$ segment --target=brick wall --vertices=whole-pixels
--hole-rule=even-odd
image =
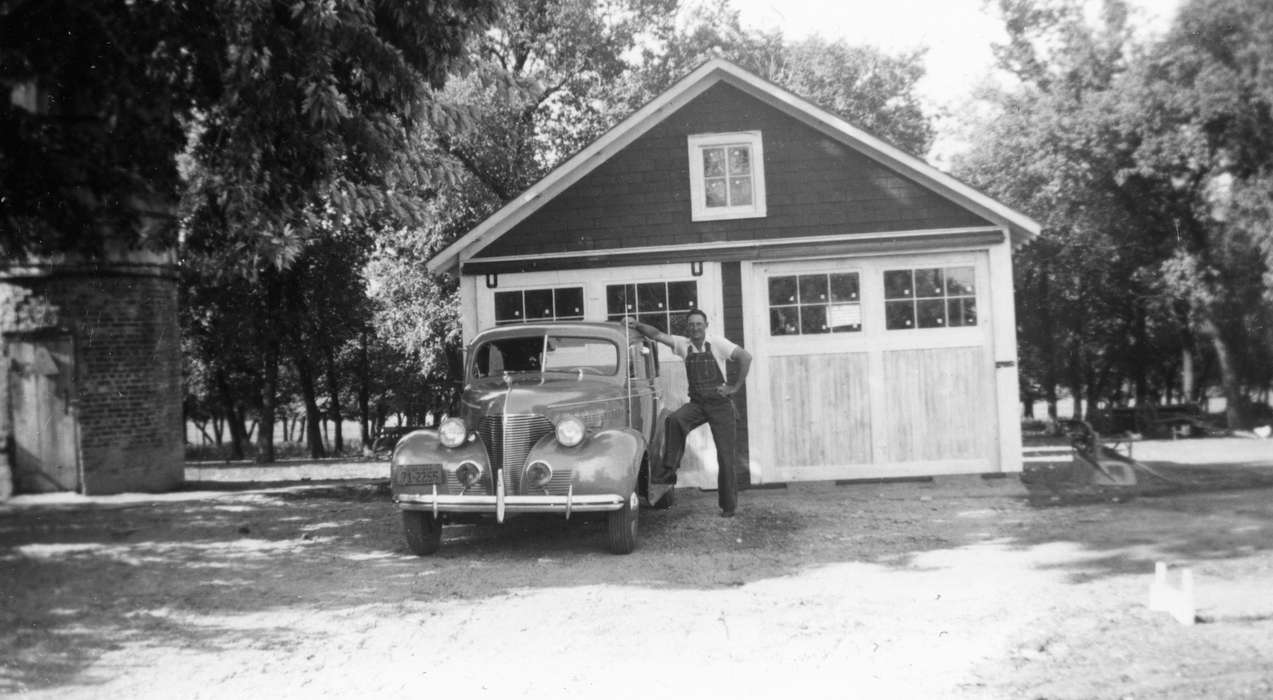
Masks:
[[[176,280],[169,267],[124,265],[117,268],[51,268],[46,275],[0,278],[0,330],[13,338],[40,331],[70,334],[75,350],[75,390],[72,405],[78,420],[82,491],[87,494],[170,490],[183,481],[182,413],[182,382]],[[8,437],[10,425],[7,415],[0,424],[0,433]],[[0,386],[7,396],[7,383]]]

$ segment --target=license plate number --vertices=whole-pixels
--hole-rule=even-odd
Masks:
[[[410,465],[402,467],[398,473],[398,484],[403,485],[440,485],[445,484],[443,466],[440,464],[424,464],[420,465]]]

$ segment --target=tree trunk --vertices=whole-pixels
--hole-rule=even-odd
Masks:
[[[1246,424],[1245,399],[1234,363],[1229,344],[1214,322],[1205,322],[1202,333],[1211,341],[1220,370],[1222,390],[1226,400],[1226,422],[1229,429],[1241,429],[1250,427]]]
[[[371,419],[369,403],[370,387],[367,331],[364,329],[361,335],[359,358],[359,379],[358,398],[360,422],[360,437],[364,454],[369,454],[372,444]]]
[[[320,414],[316,398],[316,393],[312,368],[310,361],[298,344],[295,354],[295,363],[298,375],[298,382],[300,387],[305,408],[305,430],[310,456],[314,458],[320,458],[324,456],[324,446],[319,423]]]
[[[243,418],[235,403],[231,389],[223,371],[218,370],[215,375],[215,382],[218,394],[229,430],[231,439],[231,458],[235,460],[241,460],[245,458],[245,447],[248,439],[244,432]]]
[[[261,379],[259,429],[257,437],[258,448],[256,458],[258,463],[271,463],[275,462],[274,429],[277,408],[278,368],[281,350],[281,324],[279,312],[282,295],[281,281],[278,272],[268,268],[261,279],[266,289],[266,302],[262,317],[264,329]]]
[[[339,395],[340,395],[337,370],[334,353],[329,346],[326,354],[327,386],[330,401],[329,416],[334,423],[332,447],[334,453],[339,454],[344,451],[343,436],[343,415]]]
[[[274,435],[278,372],[279,346],[277,339],[273,338],[267,341],[263,361],[263,379],[261,389],[261,413],[258,426],[256,461],[260,463],[271,463],[275,462]]]

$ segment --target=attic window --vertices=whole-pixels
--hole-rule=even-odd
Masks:
[[[765,217],[766,213],[765,188],[761,131],[689,135],[688,140],[689,162],[693,221]]]

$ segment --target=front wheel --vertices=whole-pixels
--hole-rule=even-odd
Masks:
[[[431,513],[407,510],[402,512],[405,536],[411,552],[419,556],[424,556],[436,553],[440,547],[442,525]]]
[[[639,506],[637,495],[634,491],[628,498],[621,509],[608,513],[608,542],[610,551],[615,554],[630,554],[636,547]]]

